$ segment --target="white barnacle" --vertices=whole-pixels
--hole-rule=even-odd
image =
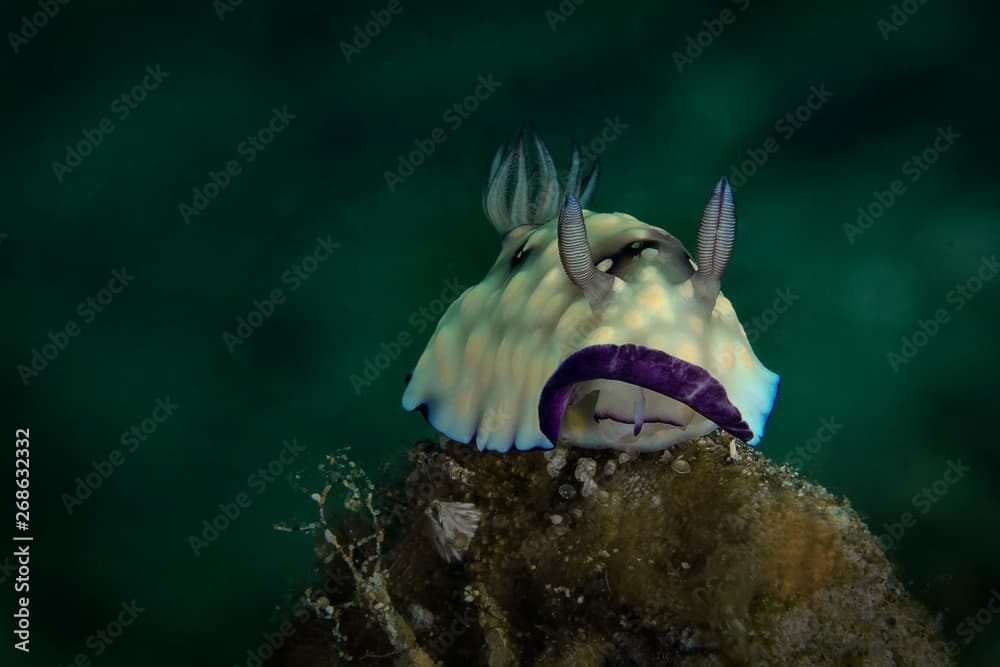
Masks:
[[[559,446],[554,449],[546,451],[543,455],[547,461],[547,471],[550,477],[554,478],[558,477],[562,470],[565,466],[567,461],[567,448],[563,446]]]
[[[691,471],[691,466],[688,462],[681,458],[679,458],[672,461],[671,466],[675,473],[682,474],[689,474]]]
[[[411,604],[409,608],[410,618],[411,624],[414,629],[420,631],[428,631],[433,625],[435,617],[433,613],[424,607],[418,604]]]
[[[447,561],[460,561],[477,531],[481,518],[481,512],[473,503],[433,500],[426,512],[429,519],[431,534],[434,544],[440,555]]]
[[[579,459],[575,471],[575,480],[582,482],[593,478],[596,472],[597,464],[594,459],[584,457]]]

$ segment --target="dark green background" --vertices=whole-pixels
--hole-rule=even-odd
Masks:
[[[211,2],[155,3],[70,1],[18,54],[3,44],[5,207],[0,217],[6,438],[12,448],[14,425],[32,427],[34,467],[33,657],[38,664],[66,664],[133,597],[147,611],[95,664],[244,664],[246,650],[275,625],[272,613],[313,576],[309,538],[272,532],[272,522],[311,520],[311,504],[283,477],[258,496],[247,478],[293,437],[309,448],[292,466],[308,483],[323,453],[349,444],[366,467],[403,457],[411,441],[431,433],[421,418],[399,409],[402,380],[427,340],[410,315],[433,301],[450,278],[471,285],[487,271],[499,246],[480,209],[480,189],[493,151],[521,122],[533,119],[561,166],[572,136],[586,144],[615,116],[629,127],[602,154],[603,177],[593,209],[625,211],[666,228],[692,248],[698,216],[717,179],[774,135],[780,148],[738,191],[741,232],[723,287],[745,323],[766,311],[780,288],[801,298],[756,341],[757,356],[783,376],[784,387],[761,451],[783,461],[830,417],[844,427],[805,462],[803,472],[848,498],[879,534],[908,511],[918,518],[890,552],[908,586],[940,619],[949,637],[1000,588],[996,444],[997,284],[993,280],[958,313],[945,295],[998,249],[995,24],[990,6],[931,0],[886,40],[876,24],[891,13],[890,3],[757,3],[616,3],[588,0],[552,32],[544,14],[557,3],[510,2],[487,10],[464,3],[411,3],[348,64],[340,47],[382,2],[332,10],[325,3],[245,1],[220,22]],[[322,236],[329,235],[342,247],[231,355],[221,340]],[[237,146],[284,105],[298,117],[189,226],[177,208],[230,159],[241,159]],[[61,499],[164,396],[181,407],[70,516]],[[25,387],[15,371],[103,287],[116,267],[126,267],[136,279]],[[240,491],[254,502],[219,539],[195,558],[187,538]],[[953,317],[908,364],[893,373],[886,356],[940,307]],[[898,177],[908,189],[864,235],[849,243],[842,226]],[[116,129],[60,184],[51,165],[107,115]],[[406,181],[390,192],[383,175],[438,126],[449,136]],[[916,183],[905,179],[902,166],[948,125],[962,136]],[[416,341],[358,396],[350,377],[404,331]],[[120,121],[110,106],[156,64],[171,74],[129,117]],[[672,56],[728,6],[736,19],[682,72]],[[1000,665],[1000,618],[961,649],[960,664]],[[774,126],[821,84],[835,95],[787,140]],[[473,91],[481,74],[502,84],[457,130],[442,115]],[[958,459],[972,469],[924,514],[912,500]],[[4,4],[2,29],[15,32],[38,6],[21,1]]]

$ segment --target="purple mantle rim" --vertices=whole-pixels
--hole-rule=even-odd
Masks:
[[[586,347],[567,357],[545,383],[539,401],[539,421],[542,432],[554,445],[558,440],[562,420],[572,388],[577,383],[592,380],[617,380],[651,390],[683,403],[745,443],[755,436],[738,409],[731,403],[724,387],[705,369],[658,350],[632,344],[618,345],[604,344]]]

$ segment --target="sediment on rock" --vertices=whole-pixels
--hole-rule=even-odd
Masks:
[[[931,617],[906,594],[876,540],[847,502],[721,433],[674,447],[669,453],[630,455],[608,450],[561,449],[553,452],[495,454],[452,443],[420,445],[414,452],[393,539],[387,540],[382,558],[392,602],[408,619],[422,652],[443,665],[863,665],[951,665]],[[377,624],[358,610],[349,610],[341,618],[342,641],[333,637],[323,619],[307,621],[272,661],[273,665],[337,665],[364,660],[363,664],[397,664],[406,657],[396,653]],[[482,514],[475,535],[461,546],[462,560],[448,563],[435,546],[427,511],[434,502],[471,503]],[[325,572],[335,583],[325,593],[333,603],[353,597],[350,583],[332,561]]]

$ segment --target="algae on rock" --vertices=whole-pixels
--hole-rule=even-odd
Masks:
[[[401,525],[382,555],[392,600],[398,609],[422,609],[422,623],[411,623],[421,650],[443,665],[754,665],[951,665],[932,619],[902,588],[876,540],[848,503],[718,432],[660,454],[631,455],[611,450],[558,449],[553,452],[494,454],[446,441],[442,447],[426,443],[413,452],[413,469],[395,514]],[[340,665],[346,654],[367,664],[394,664],[400,657],[370,618],[346,615],[340,627],[347,639],[338,643],[320,618],[307,623],[273,660],[276,665]],[[460,562],[446,563],[434,546],[425,510],[441,501],[471,503],[481,512],[481,521]],[[340,584],[326,595],[351,599],[350,584]],[[344,582],[343,572],[327,571],[332,580]]]

